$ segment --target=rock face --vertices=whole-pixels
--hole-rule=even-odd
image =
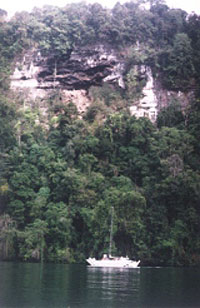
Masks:
[[[159,112],[164,108],[166,108],[170,104],[174,102],[179,102],[183,110],[187,107],[193,95],[192,93],[185,93],[181,92],[169,91],[163,88],[159,79],[155,79],[152,74],[151,68],[142,66],[140,68],[141,74],[146,75],[146,79],[147,81],[145,86],[142,92],[142,98],[137,102],[130,107],[131,114],[137,117],[147,117],[153,122],[155,122]]]
[[[100,86],[103,81],[118,83],[119,87],[124,87],[123,79],[122,75],[124,70],[124,63],[117,53],[112,49],[99,44],[98,46],[88,46],[87,48],[75,50],[59,59],[51,56],[47,57],[42,57],[40,52],[36,50],[32,50],[27,53],[22,60],[17,63],[15,70],[11,79],[12,83],[11,84],[13,88],[19,87],[23,87],[48,90],[56,88],[68,90],[78,90],[83,89],[88,90],[90,86],[95,85]]]
[[[52,90],[59,90],[62,94],[62,99],[66,102],[73,101],[77,106],[80,113],[84,113],[90,102],[88,95],[88,89],[92,86],[100,86],[106,82],[111,83],[123,89],[126,91],[123,78],[126,70],[126,63],[123,57],[115,50],[110,46],[100,45],[88,46],[71,51],[66,55],[59,59],[51,55],[47,57],[42,56],[39,50],[31,50],[24,55],[23,59],[20,59],[16,64],[14,72],[11,78],[11,88],[16,91],[20,91],[25,99],[30,99],[34,100],[39,99],[45,101],[45,99]],[[141,98],[130,107],[131,113],[138,117],[147,117],[153,122],[155,121],[159,111],[164,107],[168,106],[173,100],[179,100],[184,108],[189,103],[189,96],[179,92],[168,91],[161,86],[161,82],[153,77],[152,72],[150,67],[140,66],[139,69],[147,81],[143,89]]]
[[[150,67],[146,67],[142,66],[141,68],[140,66],[140,70],[143,75],[146,75],[146,79],[147,81],[145,87],[143,88],[142,95],[143,97],[134,105],[130,107],[131,114],[136,116],[137,117],[148,117],[153,123],[156,120],[158,112],[158,101],[157,94],[155,90],[155,83]]]
[[[124,66],[124,61],[115,50],[108,46],[100,45],[94,46],[87,46],[87,48],[81,48],[73,51],[59,59],[52,56],[47,57],[43,57],[38,50],[31,50],[24,55],[23,59],[20,59],[16,64],[14,72],[11,78],[11,89],[19,91],[23,94],[26,93],[25,97],[36,101],[37,98],[44,99],[50,91],[58,89],[62,91],[65,102],[73,100],[80,112],[84,112],[89,103],[89,99],[87,96],[88,89],[92,86],[101,86],[103,82],[113,83],[123,88],[124,86],[123,78]]]

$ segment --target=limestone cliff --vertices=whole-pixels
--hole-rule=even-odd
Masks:
[[[121,88],[126,91],[125,81],[125,76],[127,69],[126,59],[116,50],[110,46],[100,45],[87,46],[83,48],[77,48],[61,58],[57,59],[55,56],[51,55],[45,57],[41,55],[40,50],[30,50],[25,53],[22,58],[15,62],[15,69],[11,78],[11,88],[16,91],[20,91],[25,99],[29,99],[34,100],[39,99],[44,101],[52,90],[59,90],[62,94],[62,99],[66,102],[73,101],[77,106],[80,113],[84,112],[90,103],[90,99],[88,95],[88,91],[91,86],[101,86],[105,83],[111,83]],[[138,117],[145,116],[150,118],[154,122],[160,110],[174,100],[179,100],[183,106],[187,105],[189,101],[189,96],[180,92],[176,92],[168,91],[162,87],[160,80],[154,78],[150,67],[142,66],[138,68],[141,74],[145,76],[146,82],[139,100],[134,100],[130,109],[131,113]]]
[[[39,50],[30,50],[20,59],[16,63],[14,72],[11,78],[11,89],[19,91],[23,94],[26,93],[26,98],[34,100],[38,98],[46,99],[45,98],[51,90],[60,89],[66,102],[73,100],[81,113],[88,106],[89,100],[87,96],[88,89],[92,86],[101,86],[103,82],[109,82],[117,84],[120,87],[124,87],[123,79],[124,61],[114,49],[101,45],[97,45],[93,46],[88,46],[84,48],[76,49],[63,57],[58,59],[54,56],[50,55],[47,57],[42,56]]]

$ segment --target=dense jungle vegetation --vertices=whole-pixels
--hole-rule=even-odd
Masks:
[[[59,262],[82,262],[89,256],[99,257],[108,251],[110,215],[110,208],[114,207],[114,255],[127,255],[131,258],[141,259],[143,265],[200,265],[200,17],[195,14],[189,15],[181,9],[170,9],[161,1],[150,1],[150,9],[145,9],[141,5],[144,1],[127,3],[123,5],[118,4],[111,10],[103,8],[100,4],[70,4],[63,8],[47,6],[42,9],[35,8],[31,13],[23,12],[15,14],[10,21],[5,21],[5,12],[0,9],[0,250],[1,260],[35,260]],[[136,118],[131,116],[127,107],[130,98],[134,99],[140,91],[139,82],[130,69],[127,73],[125,91],[102,88],[93,89],[95,99],[82,119],[79,115],[77,109],[73,102],[66,106],[59,101],[55,91],[49,99],[48,122],[44,122],[39,106],[31,102],[25,109],[23,99],[14,96],[9,87],[9,77],[12,72],[15,58],[31,47],[38,47],[43,54],[53,53],[57,57],[67,54],[76,47],[94,43],[99,41],[111,44],[122,51],[125,46],[129,48],[127,59],[130,64],[147,65],[151,67],[154,75],[160,77],[166,89],[186,92],[193,91],[193,99],[190,106],[183,110],[178,102],[173,102],[159,113],[156,124],[152,124],[147,118]],[[136,51],[132,46],[139,42],[140,47]]]

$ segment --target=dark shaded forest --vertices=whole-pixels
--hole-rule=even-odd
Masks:
[[[112,10],[103,8],[100,4],[85,5],[85,3],[71,4],[63,8],[47,6],[42,9],[35,9],[30,13],[25,12],[17,13],[9,21],[5,21],[6,12],[0,9],[0,255],[2,260],[13,260],[63,262],[85,262],[86,257],[91,256],[100,257],[107,252],[109,244],[110,210],[114,206],[113,236],[114,240],[113,254],[122,255],[141,260],[141,265],[187,266],[200,264],[200,16],[195,14],[189,15],[181,9],[171,9],[161,1],[152,1],[149,9],[143,8],[142,2],[128,2],[121,6],[118,2]],[[150,66],[155,77],[159,76],[164,87],[169,90],[194,93],[190,104],[184,110],[179,102],[172,102],[160,112],[155,123],[146,118],[138,119],[129,112],[129,100],[140,93],[141,83],[137,78],[130,78],[131,70],[126,73],[126,89],[122,91],[104,86],[93,89],[94,100],[82,118],[79,114],[76,105],[72,102],[66,105],[60,101],[55,90],[49,98],[48,119],[44,120],[39,106],[31,103],[25,109],[23,100],[19,97],[15,97],[10,89],[10,76],[13,71],[16,57],[32,47],[37,47],[45,56],[50,52],[57,58],[67,54],[75,48],[98,42],[110,43],[121,52],[127,46],[131,52],[127,55],[127,63]],[[136,51],[131,47],[139,43],[140,48]]]

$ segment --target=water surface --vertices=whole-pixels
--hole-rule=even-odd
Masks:
[[[200,307],[200,269],[194,268],[151,268],[129,269],[92,268],[82,265],[46,264],[14,263],[0,262],[0,308],[58,308],[72,308],[76,307],[89,308],[104,308],[155,307],[173,307],[177,308],[188,307]]]

